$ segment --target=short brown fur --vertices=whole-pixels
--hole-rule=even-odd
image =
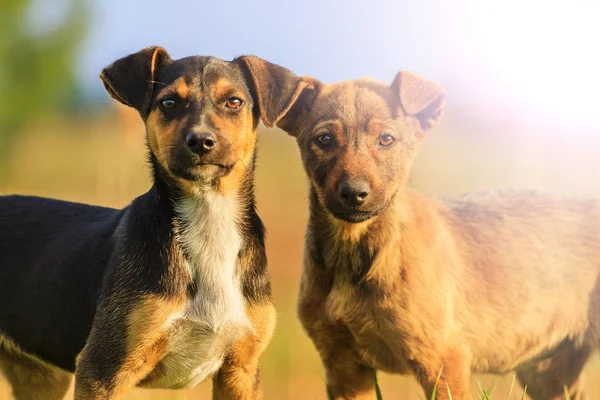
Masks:
[[[314,343],[325,367],[328,392],[333,399],[374,398],[373,376],[376,370],[415,376],[429,399],[438,381],[436,399],[461,399],[469,398],[471,373],[503,373],[514,371],[533,399],[563,399],[566,384],[573,399],[582,395],[580,372],[600,337],[600,204],[597,200],[560,197],[525,191],[481,193],[446,199],[423,196],[404,185],[423,136],[442,118],[444,93],[437,84],[402,70],[390,86],[362,80],[325,86],[311,77],[295,105],[282,117],[279,126],[296,137],[310,185],[310,212],[298,308],[300,320]],[[353,185],[359,179],[367,195],[352,205],[345,205],[340,186]]]

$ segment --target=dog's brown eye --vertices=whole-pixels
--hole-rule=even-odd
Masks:
[[[242,100],[236,97],[231,97],[229,98],[228,98],[225,104],[227,108],[235,110],[240,108],[242,104]]]
[[[379,141],[379,145],[383,147],[390,147],[395,142],[395,138],[392,136],[388,134],[384,134],[380,136]]]
[[[176,106],[176,102],[174,99],[168,98],[169,99],[165,99],[160,102],[161,106],[165,109],[171,109],[175,107]]]
[[[333,140],[331,136],[328,134],[322,134],[317,137],[317,141],[322,147],[326,147],[330,146]]]

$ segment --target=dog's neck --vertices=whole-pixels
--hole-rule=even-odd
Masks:
[[[213,190],[206,189],[192,197],[185,197],[175,202],[175,215],[174,228],[176,232],[175,238],[184,251],[188,271],[200,299],[194,302],[193,313],[203,318],[214,319],[210,323],[216,330],[224,320],[242,320],[244,315],[242,296],[240,288],[240,272],[237,267],[239,254],[243,244],[243,237],[240,233],[241,209],[237,193],[231,193],[224,196]],[[215,312],[215,303],[219,311]]]
[[[344,274],[355,283],[371,273],[371,269],[376,261],[382,254],[381,250],[393,245],[396,250],[406,238],[403,232],[405,227],[414,225],[419,218],[422,202],[428,200],[410,189],[402,188],[397,192],[387,208],[380,214],[366,221],[359,223],[350,223],[335,218],[319,200],[315,191],[311,187],[310,202],[309,233],[310,248],[315,249],[320,259],[315,261],[338,274]],[[329,244],[326,248],[323,243]]]
[[[335,218],[319,200],[315,190],[311,186],[310,193],[310,213],[307,237],[309,248],[313,249],[316,263],[329,270],[336,275],[342,275],[355,283],[361,280],[369,271],[377,255],[377,250],[373,245],[371,238],[375,236],[373,230],[379,223],[380,216],[358,223],[351,223]]]
[[[251,236],[261,235],[254,230],[255,221],[258,217],[256,213],[253,183],[254,175],[254,159],[250,162],[241,164],[233,183],[230,176],[221,177],[212,182],[187,182],[183,184],[166,172],[154,157],[150,154],[150,159],[154,180],[153,191],[155,195],[157,206],[170,214],[171,224],[176,242],[181,246],[186,257],[191,260],[208,251],[218,253],[225,249],[241,248],[244,243],[222,243],[227,238],[238,238],[242,241]],[[216,249],[209,248],[204,236],[216,239],[221,238],[221,242],[213,242],[209,243]],[[229,179],[227,192],[222,192],[220,181]]]
[[[240,216],[241,227],[244,232],[252,224],[250,220],[256,216],[255,207],[254,184],[255,161],[256,157],[255,151],[247,160],[239,162],[228,175],[221,177],[209,182],[195,182],[189,181],[184,184],[169,174],[160,164],[152,152],[149,152],[149,162],[154,184],[151,190],[161,206],[169,208],[173,210],[178,202],[182,199],[192,199],[199,200],[212,198],[213,195],[219,195],[223,198],[237,198],[240,205]],[[226,185],[226,190],[222,189]]]

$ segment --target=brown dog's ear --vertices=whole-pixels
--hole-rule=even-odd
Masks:
[[[401,106],[406,114],[417,118],[424,133],[434,127],[441,119],[443,113],[445,92],[443,88],[436,83],[411,72],[405,71],[399,71],[391,85],[390,89],[399,97]]]
[[[300,132],[303,122],[305,122],[305,116],[311,109],[324,84],[315,78],[309,77],[302,77],[302,83],[303,87],[301,92],[284,116],[277,122],[277,126],[288,133],[293,136],[297,136]]]
[[[299,111],[305,109],[314,98],[313,94],[318,81],[311,78],[302,78],[294,74],[287,69],[254,56],[244,56],[239,58],[245,65],[253,82],[261,118],[267,127],[277,126],[291,134],[294,134],[294,129]]]
[[[154,46],[146,48],[136,53],[131,54],[116,61],[104,69],[100,75],[106,89],[113,98],[128,106],[135,108],[143,115],[147,112],[154,87],[155,78],[160,70],[173,61],[168,53],[161,47]]]

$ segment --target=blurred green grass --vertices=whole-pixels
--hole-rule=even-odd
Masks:
[[[541,127],[530,121],[481,122],[448,111],[446,121],[426,139],[414,166],[411,185],[427,193],[446,194],[497,188],[530,188],[586,194],[600,194],[597,178],[600,172],[600,161],[596,155],[600,142],[600,136],[582,132],[561,132],[552,127]],[[9,156],[0,161],[0,168],[7,172],[8,179],[0,185],[0,194],[18,193],[38,195],[115,207],[123,207],[150,187],[149,172],[145,162],[143,128],[134,112],[119,108],[68,119],[50,118],[29,126],[18,138]],[[325,399],[324,374],[316,352],[297,321],[295,307],[301,266],[304,229],[307,216],[307,185],[294,139],[276,129],[261,128],[259,135],[259,155],[256,184],[259,213],[267,228],[267,248],[276,305],[279,317],[275,336],[260,363],[266,399]],[[425,398],[421,390],[412,378],[379,374],[379,383],[384,399]],[[210,381],[192,390],[176,391],[135,389],[127,398],[141,400],[210,398]],[[512,377],[480,376],[481,384],[487,388],[494,384],[494,399],[509,399]],[[591,398],[600,398],[600,366],[595,359],[587,370]],[[7,386],[0,378],[0,399],[10,398]],[[475,395],[481,392],[475,379],[471,391]],[[521,390],[514,390],[511,397],[521,399]],[[508,316],[504,329],[511,329]]]

